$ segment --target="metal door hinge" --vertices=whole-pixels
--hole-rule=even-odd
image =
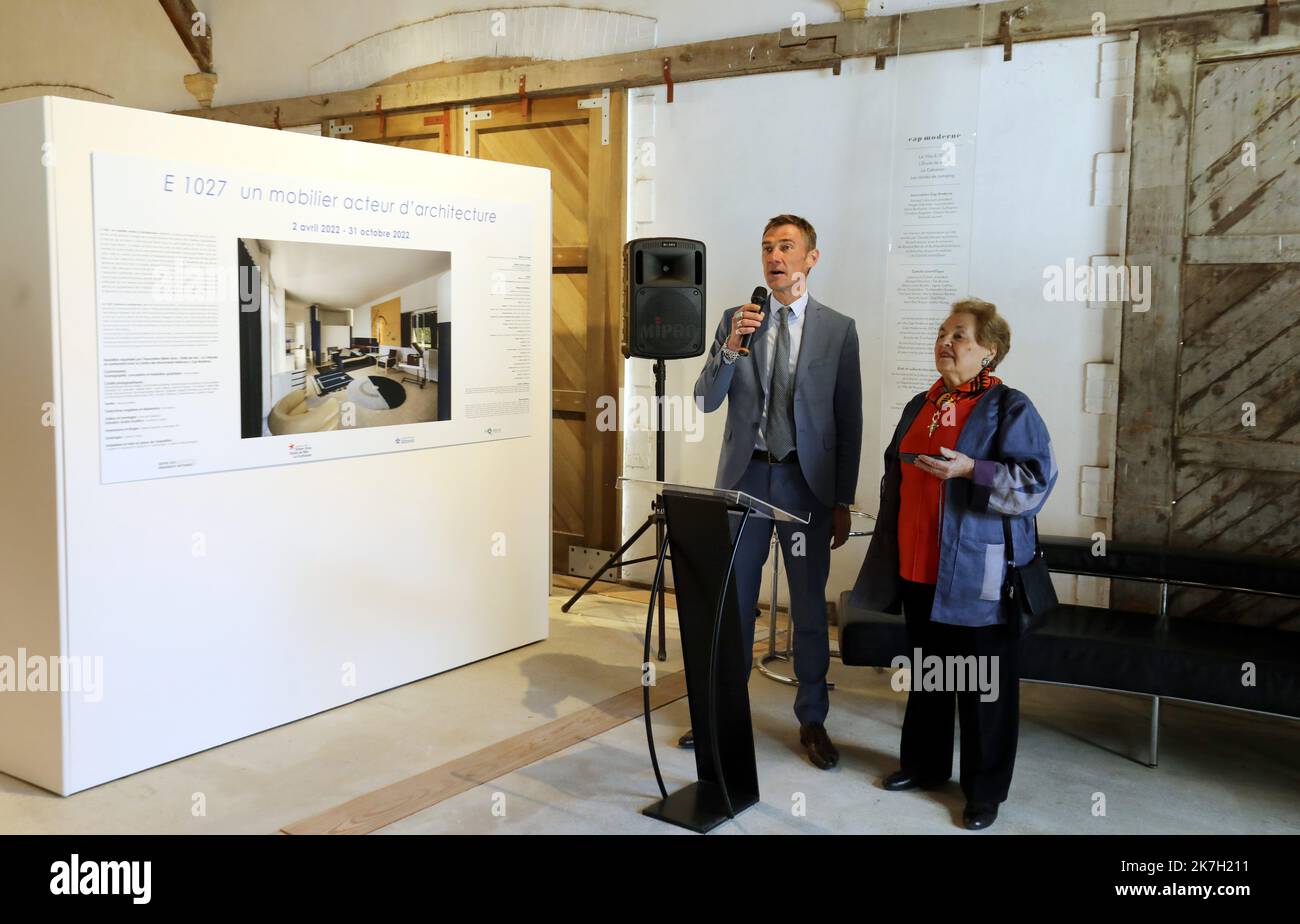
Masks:
[[[601,120],[602,136],[602,145],[608,145],[610,141],[609,119],[610,101],[610,92],[607,88],[602,91],[602,96],[579,100],[577,104],[578,108],[600,108],[602,112]]]
[[[612,551],[570,545],[568,567],[571,575],[587,578],[596,575],[601,567],[610,558]],[[611,580],[618,580],[617,576],[609,578]]]

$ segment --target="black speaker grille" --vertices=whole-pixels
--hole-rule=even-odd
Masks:
[[[657,359],[686,358],[701,355],[704,350],[705,323],[702,290],[693,287],[649,287],[636,289],[629,321],[629,353],[634,356]]]

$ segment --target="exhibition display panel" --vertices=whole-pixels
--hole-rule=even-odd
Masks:
[[[549,482],[551,191],[546,170],[47,97],[0,105],[0,171],[6,200],[0,226],[8,397],[0,411],[6,443],[0,569],[5,595],[0,644],[0,770],[61,794],[73,792],[547,637],[550,528]]]

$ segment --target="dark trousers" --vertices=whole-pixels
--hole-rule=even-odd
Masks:
[[[903,724],[900,753],[901,768],[914,778],[926,783],[946,781],[951,775],[954,740],[954,696],[961,729],[960,784],[968,802],[996,804],[1005,801],[1011,781],[1017,744],[1019,711],[1018,641],[1004,625],[968,627],[932,622],[930,616],[936,586],[903,581],[903,599],[912,681]],[[915,662],[917,648],[921,649],[921,656],[997,658],[997,699],[985,702],[979,690],[919,690],[924,665]],[[992,677],[992,661],[987,669]]]
[[[754,459],[735,488],[791,513],[811,514],[811,524],[775,523],[790,596],[790,610],[793,627],[793,667],[799,683],[793,709],[800,723],[824,723],[830,705],[826,680],[829,663],[828,619],[825,592],[830,566],[831,509],[822,504],[809,488],[798,464],[773,464]],[[734,564],[743,647],[747,657],[752,651],[755,632],[755,615],[774,525],[772,520],[751,516],[745,528]]]

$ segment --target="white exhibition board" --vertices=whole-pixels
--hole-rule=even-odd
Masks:
[[[0,415],[9,443],[0,491],[8,522],[27,524],[0,539],[0,571],[8,607],[0,631],[0,769],[62,794],[75,791],[546,637],[549,561],[550,187],[546,170],[52,98],[0,105],[0,168],[8,202],[0,221],[0,271],[8,281],[3,360],[16,386]],[[145,337],[114,354],[100,333],[105,265],[95,263],[107,229],[205,238],[220,273],[235,264],[238,239],[323,241],[347,257],[348,247],[395,247],[451,253],[451,326],[451,418],[308,434],[310,453],[289,453],[294,436],[238,437],[237,307],[223,297],[213,315],[218,332],[189,356],[209,356],[200,395],[224,394],[207,405],[155,400],[161,433],[183,432],[196,463],[176,468],[177,453],[130,452],[128,464],[101,467],[104,356],[163,367],[182,350],[165,344],[150,358]],[[16,666],[20,654],[29,661],[60,656],[98,671],[95,691],[6,689],[5,657]],[[239,187],[279,188],[291,183],[313,191],[394,203],[393,211],[344,215],[313,194],[305,204],[240,202]],[[225,180],[236,198],[167,198],[166,175],[183,185],[185,176]],[[452,204],[497,217],[474,225],[396,209],[402,201]],[[157,281],[162,252],[127,248],[138,288]]]
[[[531,324],[533,204],[480,195],[451,184],[435,193],[427,187],[401,188],[380,172],[331,181],[298,172],[236,170],[220,164],[129,156],[95,150],[92,155],[100,382],[101,473],[106,483],[434,446],[528,435],[532,351]],[[240,240],[311,245],[323,261],[374,260],[374,247],[451,254],[452,298],[440,319],[450,323],[453,337],[452,405],[449,419],[396,426],[354,427],[277,439],[240,438],[240,297],[253,289],[248,273],[240,274],[236,249]],[[351,338],[371,333],[333,324],[322,329],[322,344],[351,348]],[[396,289],[398,277],[387,283],[377,268],[375,286]]]

